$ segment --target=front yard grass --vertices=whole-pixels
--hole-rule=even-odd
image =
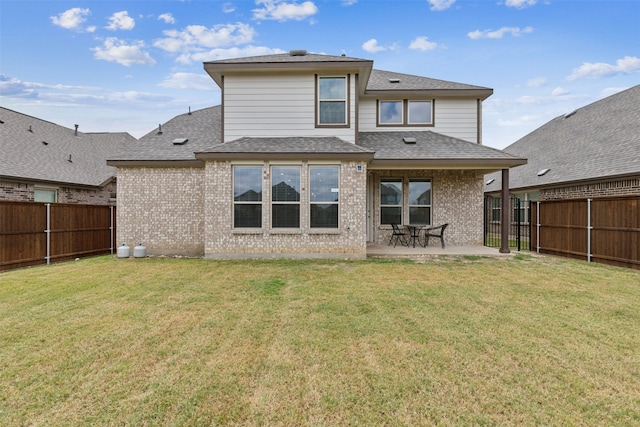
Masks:
[[[542,425],[640,425],[640,275],[638,271],[549,257],[523,256],[506,260],[458,258],[420,263],[403,260],[331,261],[215,261],[199,259],[120,259],[110,256],[0,273],[0,425],[283,425]]]

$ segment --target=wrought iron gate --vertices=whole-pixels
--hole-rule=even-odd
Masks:
[[[509,247],[519,251],[524,250],[530,250],[530,222],[531,218],[530,201],[523,200],[515,194],[510,197],[510,207]],[[484,245],[491,247],[501,247],[502,235],[501,236],[502,200],[500,197],[485,196],[484,203]]]

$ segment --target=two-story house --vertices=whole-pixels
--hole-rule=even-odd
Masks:
[[[179,115],[142,138],[137,145],[110,159],[109,164],[118,167],[119,198],[118,240],[131,243],[144,242],[150,254],[174,254],[219,257],[321,256],[366,257],[367,242],[388,243],[392,224],[448,224],[447,243],[451,245],[482,245],[483,179],[485,173],[524,164],[527,160],[481,145],[482,101],[491,95],[493,89],[373,69],[373,61],[347,57],[312,54],[300,50],[283,54],[205,62],[204,69],[222,90],[222,105]]]

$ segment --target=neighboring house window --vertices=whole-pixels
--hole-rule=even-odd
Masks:
[[[300,167],[294,166],[273,166],[271,170],[272,182],[271,206],[272,228],[300,228]]]
[[[42,202],[55,203],[57,200],[57,191],[54,189],[40,189],[36,188],[34,191],[34,202]]]
[[[389,178],[381,180],[380,186],[381,224],[402,224],[402,179],[387,179]]]
[[[433,101],[392,100],[394,101],[378,101],[378,126],[433,126]]]
[[[338,228],[339,176],[339,166],[309,166],[310,196],[310,228]]]
[[[431,182],[427,179],[410,179],[409,184],[409,224],[416,224],[427,225],[431,224]]]
[[[233,170],[234,206],[234,228],[258,228],[262,227],[262,166],[234,166]]]
[[[342,126],[347,125],[347,114],[348,110],[347,93],[347,77],[318,77],[317,82],[318,87],[317,90],[318,96],[317,103],[317,123],[321,126]]]

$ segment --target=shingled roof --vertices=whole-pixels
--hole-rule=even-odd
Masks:
[[[506,168],[526,163],[526,159],[496,149],[449,136],[430,131],[400,131],[396,132],[360,132],[358,145],[375,152],[372,164],[386,167],[419,165],[425,167],[430,166],[444,168],[468,168],[481,169]]]
[[[122,165],[132,161],[138,163],[142,161],[157,162],[196,162],[194,153],[205,150],[222,142],[221,133],[221,106],[219,105],[176,116],[167,122],[140,138],[136,144],[129,145],[123,150],[110,157],[108,164],[113,165]]]
[[[583,107],[562,116],[557,117],[504,149],[505,152],[528,158],[529,164],[512,169],[510,173],[510,189],[537,188],[562,184],[636,175],[640,174],[640,84],[633,87]],[[485,188],[486,192],[498,191],[502,187],[499,173],[486,176],[486,181],[495,180]],[[546,174],[538,175],[546,169],[550,169]]]
[[[134,137],[127,133],[84,133],[2,107],[0,107],[0,167],[0,177],[14,180],[72,184],[84,186],[101,186],[116,176],[116,169],[107,165],[106,160],[115,152],[137,141]]]

